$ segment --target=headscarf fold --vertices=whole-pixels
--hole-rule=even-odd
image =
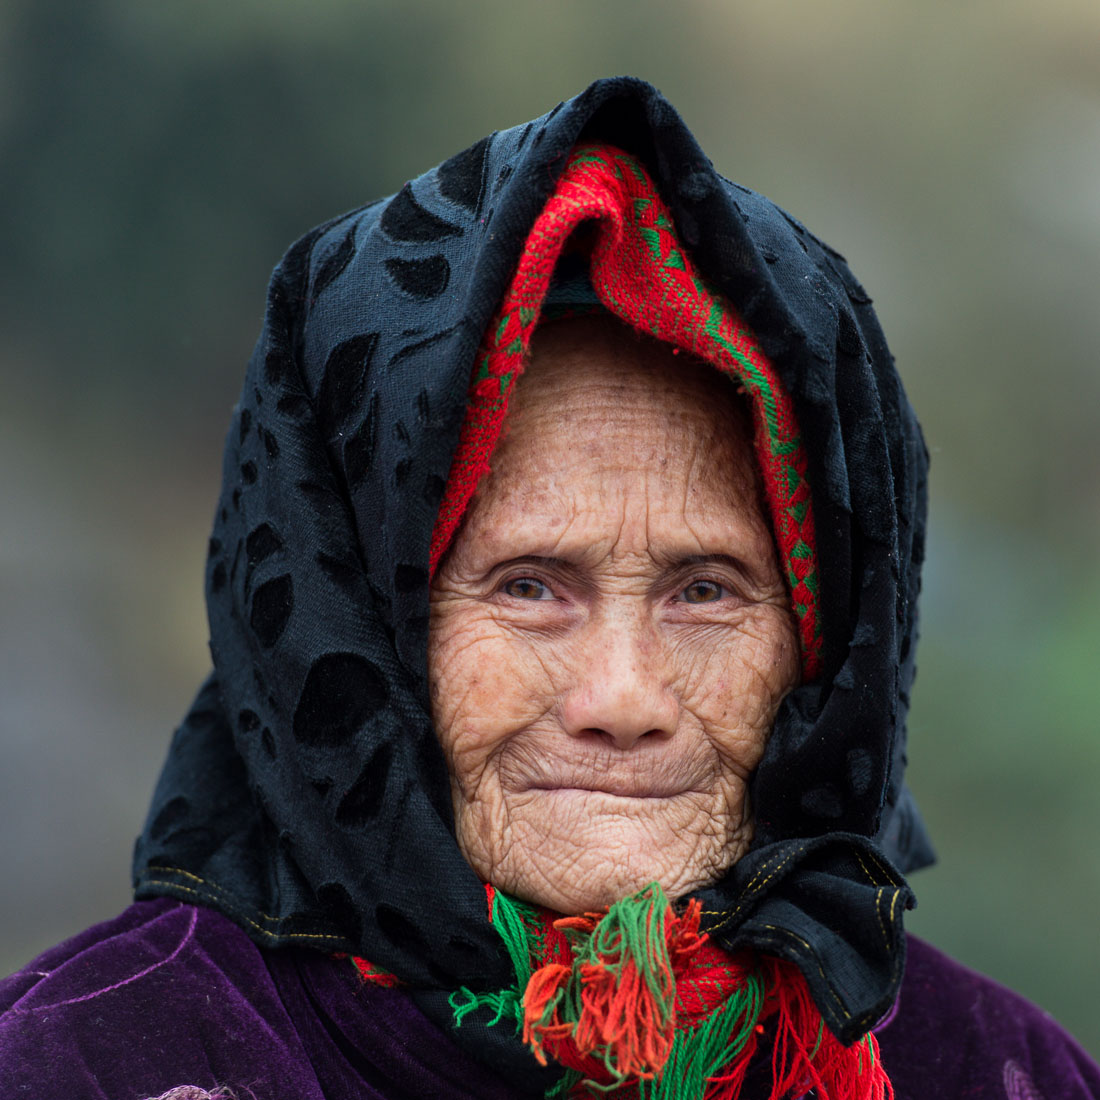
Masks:
[[[820,672],[785,699],[751,789],[757,824],[753,850],[699,897],[710,934],[728,949],[756,948],[798,964],[829,1027],[845,1042],[857,1038],[893,1001],[905,957],[900,912],[912,899],[900,874],[932,860],[928,840],[904,785],[905,719],[912,680],[925,501],[927,454],[868,298],[841,258],[769,201],[718,176],[670,105],[650,86],[626,78],[603,81],[534,122],[487,137],[384,200],[326,223],[293,245],[272,277],[264,323],[227,439],[223,482],[206,569],[213,672],[173,741],[133,863],[137,896],[171,895],[220,909],[265,947],[297,944],[366,956],[419,991],[425,1005],[459,986],[488,991],[507,984],[510,964],[485,915],[483,887],[456,847],[445,764],[431,726],[427,687],[428,553],[462,428],[474,355],[514,273],[528,235],[578,141],[609,141],[645,164],[698,271],[742,315],[780,378],[801,428],[816,525],[821,621]]]

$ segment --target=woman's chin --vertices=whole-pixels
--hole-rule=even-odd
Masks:
[[[484,836],[508,836],[508,845],[495,852],[465,851],[471,865],[498,889],[518,898],[564,913],[595,912],[658,881],[671,902],[716,882],[748,846],[746,837],[715,834],[712,821],[686,821],[681,807],[666,807],[666,813],[638,814],[638,806],[625,813],[603,805],[579,819],[573,814],[515,815],[506,833],[480,833]]]
[[[571,873],[565,870],[559,875],[553,874],[553,869],[539,868],[537,872],[505,875],[505,881],[494,884],[511,895],[561,913],[570,914],[602,910],[619,900],[641,890],[655,881],[660,883],[671,902],[708,884],[704,881],[693,882],[681,873],[672,873],[664,866],[628,866],[608,861]]]

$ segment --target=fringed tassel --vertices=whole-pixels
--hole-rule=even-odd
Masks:
[[[793,964],[768,958],[762,960],[769,972],[768,1004],[771,1028],[774,1034],[772,1062],[775,1100],[800,1089],[804,1092],[812,1087],[823,1100],[892,1100],[895,1093],[882,1065],[876,1037],[870,1032],[851,1046],[842,1045],[825,1025],[802,976]]]
[[[535,972],[528,984],[522,1000],[523,1008],[523,1039],[531,1048],[537,1060],[543,1065],[547,1065],[546,1042],[556,1043],[572,1036],[574,1024],[566,1018],[573,1014],[563,1011],[562,1005],[572,974],[571,968],[560,964],[549,964]]]
[[[727,999],[724,1005],[695,1029],[677,1034],[660,1076],[639,1086],[639,1100],[683,1100],[706,1097],[715,1100],[737,1100],[749,1065],[756,1050],[760,1029],[757,1024],[763,1005],[763,984],[756,975],[749,973],[745,983]]]
[[[881,1063],[877,1042],[871,1033],[847,1048],[828,1030],[796,965],[767,956],[730,956],[713,947],[696,956],[708,937],[699,931],[701,904],[694,900],[677,916],[657,883],[599,913],[556,920],[550,933],[535,910],[489,888],[490,914],[516,969],[517,988],[477,994],[463,988],[451,996],[456,1024],[478,1007],[494,1012],[489,1025],[510,1019],[541,1064],[556,1060],[567,1072],[549,1094],[556,1100],[582,1096],[637,1096],[639,1100],[739,1100],[750,1066],[766,1035],[770,1036],[772,1083],[766,1100],[785,1100],[814,1089],[819,1100],[893,1100],[894,1092]],[[711,984],[717,1008],[685,1008],[694,1028],[678,1018],[677,970],[682,981]],[[551,958],[558,957],[533,970],[530,960]],[[559,943],[551,952],[547,940],[557,934]]]
[[[496,1025],[503,1019],[511,1020],[518,1033],[523,1024],[524,1014],[522,991],[528,986],[532,975],[531,958],[531,934],[523,919],[521,906],[488,885],[486,889],[490,921],[500,935],[515,971],[517,983],[515,988],[491,992],[476,993],[463,986],[450,995],[449,1000],[457,1027],[471,1013],[481,1008],[486,1008],[494,1014],[486,1023],[488,1027]]]
[[[560,1061],[562,1041],[570,1040],[581,1060],[595,1059],[615,1085],[631,1078],[650,1079],[665,1065],[674,1041],[677,1019],[672,955],[681,959],[703,943],[698,931],[699,905],[693,902],[682,917],[675,916],[660,885],[656,883],[610,907],[607,913],[558,920],[554,924],[572,943],[575,963],[571,969],[557,964],[535,972],[525,994],[524,1037],[540,1060],[545,1060],[547,1046]]]
[[[486,889],[490,920],[501,937],[513,966],[519,989],[524,989],[531,978],[531,933],[523,918],[523,911],[527,912],[529,924],[535,921],[534,910],[521,906],[488,884]]]

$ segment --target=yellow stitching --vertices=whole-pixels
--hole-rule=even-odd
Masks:
[[[869,883],[876,886],[879,885],[878,880],[873,876],[864,862],[861,854],[858,849],[854,849],[853,853]]]
[[[840,1013],[848,1020],[854,1019],[859,1026],[869,1027],[874,1021],[870,1019],[870,1014],[866,1013],[858,1018],[854,1018],[840,1000],[833,986],[829,981],[822,968],[818,956],[813,950],[809,943],[790,930],[765,924],[764,927],[781,934],[788,936],[804,946],[813,958],[817,966],[818,971],[832,996],[838,1003]]]
[[[891,943],[891,939],[883,919],[881,903],[884,893],[889,887],[879,883],[871,873],[863,859],[863,853],[855,849],[854,855],[869,883],[875,886],[876,915],[885,946],[889,949]],[[898,887],[894,880],[877,860],[872,853],[868,851],[867,855],[875,862],[877,868],[894,888],[894,900],[896,901]],[[893,906],[892,904],[890,918],[893,922]]]
[[[800,845],[795,851],[787,853],[781,860],[764,882],[758,887],[757,892],[764,889],[768,882],[788,863],[797,856],[802,855],[806,849],[806,845]]]
[[[205,882],[201,877],[180,868],[162,865],[157,865],[149,864],[146,869],[154,871],[163,871],[167,872],[178,873],[188,878],[201,882]]]
[[[722,928],[738,915],[754,896],[763,890],[767,885],[783,867],[787,863],[805,851],[804,845],[779,859],[778,863],[760,886],[753,890],[756,882],[769,866],[767,862],[761,867],[742,893],[742,897],[731,910],[715,911],[704,911],[703,915],[726,916],[726,920],[708,930],[712,932]]]
[[[244,906],[248,904],[231,891],[213,882],[180,868],[156,865],[148,865],[145,870],[183,876],[208,888],[207,889],[223,895],[237,905]],[[285,918],[274,917],[257,910],[257,915],[263,919],[279,924],[283,923]]]
[[[273,939],[298,940],[334,940],[346,942],[345,937],[329,934],[291,933],[274,933],[267,930],[243,914],[239,914],[239,917],[254,928],[260,933]],[[206,897],[210,900],[216,900],[203,892],[180,884],[162,880],[146,880],[142,885],[163,887],[184,892],[199,897]]]
[[[235,906],[242,907],[247,904],[230,891],[197,875],[180,868],[153,865],[149,865],[146,870],[180,875],[207,887],[207,892],[197,891],[179,884],[155,880],[146,880],[147,885],[156,885],[171,886],[184,891],[206,897],[212,901],[219,901],[217,894],[222,894]],[[241,913],[240,917],[265,935],[276,938],[334,939],[343,940],[342,936],[329,934],[290,933],[280,932],[274,933],[262,928],[256,921]],[[277,918],[262,912],[255,911],[260,918],[280,925],[285,923],[285,918]]]
[[[776,859],[782,860],[788,857],[773,857],[772,860],[766,860],[761,866],[750,881],[745,887],[743,891],[743,895],[750,895],[757,891],[756,884],[762,875],[765,875]]]
[[[901,886],[895,889],[891,903],[890,916],[891,925],[892,927],[895,919],[895,910],[901,891]],[[895,951],[892,955],[892,973],[897,981],[901,972],[900,958]]]
[[[889,916],[890,926],[893,929],[896,918],[895,913],[897,904],[901,891],[901,887],[896,887],[892,896]],[[895,974],[899,972],[898,960],[895,952],[893,960],[893,971]],[[888,947],[892,946],[894,941],[888,941]]]
[[[872,884],[877,886],[886,884],[896,887],[904,885],[878,858],[873,851],[869,850],[863,853],[874,863],[876,870],[880,873],[877,877],[872,875],[863,862],[862,857],[858,851],[855,853],[861,864],[865,873]]]
[[[881,874],[891,884],[895,886],[903,885],[897,876],[891,872],[874,851],[869,851],[867,854],[874,863]]]
[[[882,915],[882,909],[880,903],[887,888],[884,886],[876,888],[876,916],[878,920],[886,949],[890,948],[890,941]]]
[[[878,883],[872,875],[864,862],[860,852],[855,850],[854,855],[869,883],[875,887],[876,917],[879,923],[885,946],[889,949],[890,941],[883,920],[881,910],[879,906],[883,891],[887,888]]]
[[[761,926],[775,933],[784,935],[792,939],[801,945],[813,960],[820,975],[830,994],[839,1006],[839,1012],[847,1019],[852,1019],[851,1015],[845,1007],[834,987],[826,975],[821,965],[820,959],[809,943],[791,930],[771,925],[763,925]]]

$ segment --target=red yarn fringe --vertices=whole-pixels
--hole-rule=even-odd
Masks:
[[[788,1100],[814,1090],[818,1100],[893,1100],[895,1094],[881,1061],[877,1041],[871,1032],[851,1046],[843,1046],[826,1027],[799,969],[790,962],[748,952],[729,954],[700,931],[701,905],[693,898],[679,916],[668,906],[664,912],[664,941],[672,972],[667,973],[647,934],[641,962],[656,976],[657,995],[639,966],[638,945],[627,951],[621,938],[610,937],[616,950],[603,957],[575,962],[574,948],[587,949],[606,912],[558,919],[544,910],[539,924],[528,924],[528,945],[544,962],[531,976],[523,996],[523,1038],[541,1064],[553,1061],[582,1075],[571,1096],[607,1096],[615,1100],[673,1100],[739,1100],[749,1069],[766,1041],[770,1041],[771,1087],[764,1100]],[[700,1096],[685,1093],[682,1081],[665,1081],[663,1076],[677,1038],[689,1045],[702,1027],[754,981],[760,996],[745,998],[745,1011],[729,1022],[728,1034],[719,1036],[718,1053],[748,1028],[747,1040],[706,1082]],[[400,984],[394,976],[358,957],[352,959],[364,980],[381,985]],[[497,893],[487,886],[490,920],[496,916]],[[574,972],[580,977],[580,994],[570,987]]]
[[[768,958],[770,981],[769,999],[777,1003],[770,1029],[774,1033],[772,1060],[774,1089],[769,1100],[778,1100],[787,1095],[799,1096],[813,1087],[821,1100],[892,1100],[894,1092],[881,1060],[877,1040],[870,1032],[853,1045],[843,1046],[825,1025],[800,972],[791,964]]]
[[[711,943],[699,929],[701,904],[693,899],[679,917],[669,908],[665,923],[666,947],[674,969],[675,996],[670,1011],[660,1001],[634,959],[623,954],[605,960],[580,962],[580,1004],[569,1002],[569,984],[574,970],[563,962],[552,962],[535,971],[525,991],[523,1038],[543,1065],[551,1059],[584,1075],[573,1095],[589,1095],[589,1085],[618,1100],[639,1096],[639,1082],[649,1082],[644,1095],[665,1096],[660,1080],[678,1033],[690,1033],[723,1007],[732,992],[743,987],[749,971],[763,975],[764,994],[757,1021],[740,1016],[731,1028],[731,1035],[745,1026],[753,1027],[746,1043],[705,1085],[704,1100],[737,1100],[762,1041],[770,1036],[772,1081],[767,1100],[783,1100],[815,1089],[818,1100],[892,1100],[894,1093],[879,1056],[877,1041],[871,1033],[852,1046],[843,1046],[826,1027],[798,967],[786,961],[744,953],[733,956]],[[592,914],[553,921],[553,929],[568,934],[592,935],[604,914]]]

